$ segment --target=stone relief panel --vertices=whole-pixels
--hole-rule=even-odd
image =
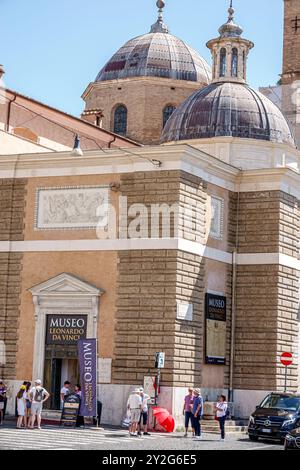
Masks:
[[[217,198],[219,197],[212,196],[211,199],[211,218],[210,237],[220,240],[223,238],[223,229],[224,209],[224,200],[221,198]]]
[[[104,217],[108,218],[109,190],[108,186],[94,186],[92,187],[87,186],[83,187],[64,187],[38,188],[36,195],[35,226],[35,230],[50,230],[73,229],[95,229],[99,223]]]

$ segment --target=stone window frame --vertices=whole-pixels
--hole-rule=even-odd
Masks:
[[[126,137],[126,136],[128,132],[128,107],[123,103],[118,103],[113,109],[112,128],[112,132],[116,134],[121,136]],[[118,114],[116,113],[119,113],[119,117],[118,119]],[[122,120],[121,122],[120,118],[121,116]]]
[[[42,190],[54,190],[52,191],[58,190],[79,189],[77,190],[86,189],[108,189],[108,196],[107,203],[109,208],[111,202],[110,185],[106,184],[100,184],[98,185],[89,185],[55,186],[40,186],[36,188],[35,197],[34,222],[34,230],[39,232],[44,231],[76,231],[95,230],[97,227],[97,225],[92,225],[85,227],[49,227],[45,228],[41,227],[38,227],[39,203],[39,195]]]
[[[176,110],[177,109],[175,105],[171,103],[169,103],[165,105],[162,112],[163,128],[164,129],[168,121],[172,115]]]
[[[223,239],[224,231],[224,212],[225,202],[224,198],[218,196],[212,195],[211,196],[211,215],[210,228],[209,237],[216,240],[221,240]],[[213,201],[217,201],[219,204],[218,227],[218,231],[212,231],[212,211]]]

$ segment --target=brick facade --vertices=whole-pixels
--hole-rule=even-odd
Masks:
[[[237,309],[235,355],[235,387],[245,389],[276,390],[283,386],[284,374],[284,369],[280,367],[279,356],[284,350],[297,352],[298,342],[298,327],[297,322],[299,299],[299,272],[290,268],[286,268],[277,264],[259,265],[238,265],[237,280]],[[244,193],[239,195],[238,226],[238,253],[258,253],[265,254],[280,253],[290,256],[297,257],[299,247],[297,234],[299,233],[299,216],[297,199],[279,191]],[[291,390],[297,389],[296,364],[290,376],[289,386]]]
[[[296,80],[300,79],[300,5],[299,0],[284,0],[285,7],[284,22],[284,43],[283,66],[283,84],[290,84]],[[295,19],[298,17],[298,27],[296,27]]]
[[[103,128],[109,131],[114,131],[114,112],[117,106],[121,104],[126,106],[128,111],[127,132],[126,137],[146,145],[159,144],[163,127],[163,111],[166,106],[171,105],[177,107],[195,91],[201,88],[201,84],[194,82],[190,82],[152,77],[140,77],[119,80],[93,83],[89,91],[83,97],[86,103],[86,107],[85,111],[96,109],[101,110],[102,116],[102,124]]]
[[[155,353],[162,349],[166,352],[166,366],[162,375],[162,385],[167,386],[205,386],[202,376],[204,361],[205,332],[204,304],[206,288],[206,258],[190,253],[175,250],[143,251],[119,252],[118,271],[115,356],[113,371],[113,379],[115,383],[141,384],[146,370],[154,373],[153,364]],[[121,194],[127,196],[128,205],[142,203],[150,209],[151,204],[171,204],[178,203],[179,209],[178,223],[172,232],[193,242],[204,243],[208,236],[207,217],[207,184],[197,177],[181,171],[161,171],[157,172],[128,174],[121,176]],[[225,273],[224,284],[227,290],[228,302],[227,331],[227,352],[228,358],[230,353],[231,291],[231,280],[232,270],[229,266]],[[177,302],[185,302],[193,304],[193,321],[177,320]],[[228,363],[225,369],[225,380],[228,385],[229,367]],[[122,232],[126,229],[131,220],[122,221]],[[183,222],[187,209],[187,222]],[[160,237],[164,227],[160,225]]]
[[[20,313],[19,307],[21,300],[20,301],[22,263],[23,253],[1,253],[0,255],[0,341],[3,341],[5,345],[6,364],[0,368],[1,372],[1,376],[5,379],[14,379],[16,372],[16,359],[19,321]],[[1,219],[0,226],[0,241],[19,241],[24,239],[24,218],[26,187],[27,180],[0,180]]]

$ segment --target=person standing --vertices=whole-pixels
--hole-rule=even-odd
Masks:
[[[7,396],[6,398],[7,389],[3,381],[1,379],[0,381],[0,425],[2,425],[4,420],[6,404]]]
[[[42,412],[43,404],[50,396],[46,389],[41,386],[41,380],[37,379],[35,382],[35,386],[31,389],[29,394],[31,401],[31,416],[29,428],[32,429],[34,428],[35,421],[37,417],[37,423],[38,429],[41,429],[41,416]]]
[[[193,429],[193,434],[194,432],[193,419],[192,409],[194,396],[193,398],[193,389],[189,387],[188,391],[188,395],[186,395],[184,399],[183,412],[184,417],[185,421],[185,433],[184,437],[188,437],[188,434],[189,424],[190,422]]]
[[[142,430],[143,431],[143,435],[147,436],[151,435],[148,432],[147,428],[148,420],[148,401],[151,397],[145,393],[143,388],[140,389],[140,394],[142,401],[141,411],[141,415],[139,425],[139,430],[138,435],[141,435]]]
[[[219,422],[221,434],[221,438],[220,439],[221,441],[225,441],[225,428],[228,405],[227,400],[225,395],[221,395],[217,403],[215,408],[216,410],[216,417]]]
[[[84,417],[78,414],[76,423],[76,427],[84,427]],[[75,387],[75,393],[80,398],[80,402],[81,404],[82,397],[82,393],[80,384],[76,384]],[[80,406],[79,408],[79,413],[80,411]]]
[[[22,385],[17,395],[17,410],[18,414],[17,425],[17,429],[21,429],[22,428],[22,424],[24,424],[24,428],[26,428],[25,420],[26,408],[26,395],[27,397],[26,390],[26,386]]]
[[[140,395],[140,389],[135,389],[130,395],[128,399],[127,406],[128,410],[130,410],[130,415],[131,423],[129,427],[129,432],[130,436],[138,436],[137,431],[138,425],[140,421],[141,412],[142,404],[142,399]]]
[[[200,440],[202,439],[201,430],[201,419],[203,412],[203,400],[201,396],[201,393],[199,389],[195,389],[194,392],[193,406],[192,410],[194,427],[195,435],[195,440]]]
[[[63,409],[65,398],[72,392],[70,391],[71,383],[69,381],[65,381],[63,386],[60,391],[61,411]]]
[[[27,381],[25,386],[26,388],[25,393],[26,407],[25,412],[24,423],[25,427],[27,427],[29,426],[31,411],[31,405],[30,394],[31,382]]]

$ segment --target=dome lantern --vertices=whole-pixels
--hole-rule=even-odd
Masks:
[[[153,24],[151,28],[150,33],[166,33],[166,35],[169,31],[167,25],[164,23],[163,18],[163,10],[165,6],[165,1],[161,0],[157,0],[156,4],[158,8],[158,18],[156,22],[156,23]]]
[[[207,47],[211,50],[213,61],[213,82],[227,82],[229,81],[242,83],[246,83],[247,67],[247,59],[249,51],[254,47],[254,43],[241,37],[243,30],[241,27],[234,22],[234,15],[235,11],[231,2],[228,11],[229,14],[227,22],[219,28],[220,37],[211,40],[207,43]]]

